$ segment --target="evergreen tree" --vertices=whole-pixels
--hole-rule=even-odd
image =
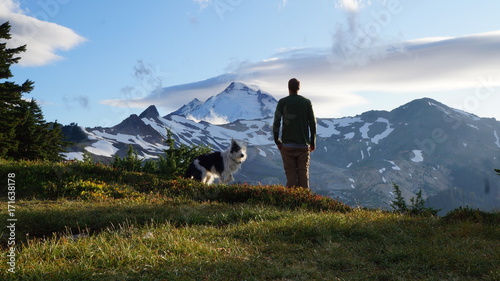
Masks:
[[[142,161],[139,157],[137,153],[134,149],[132,145],[128,146],[127,154],[125,157],[121,158],[116,155],[112,163],[112,167],[128,171],[141,171],[142,169]]]
[[[27,101],[21,98],[23,94],[31,92],[33,85],[32,81],[27,80],[21,85],[8,81],[0,83],[0,158],[36,160],[36,159],[52,161],[57,161],[62,159],[60,153],[68,143],[63,141],[64,137],[61,130],[62,126],[56,122],[54,123],[47,123],[44,119],[42,112],[35,100]],[[21,57],[14,57],[20,53],[26,51],[26,45],[15,48],[7,48],[7,40],[11,39],[9,22],[0,25],[0,79],[9,79],[13,76],[9,67],[18,62]]]
[[[9,151],[7,154],[8,158],[33,160],[38,158],[38,154],[41,149],[41,139],[42,137],[40,125],[42,125],[38,120],[43,117],[40,109],[34,100],[30,102],[23,102],[18,106],[19,115],[14,137],[18,144],[17,149]]]
[[[160,156],[158,160],[141,160],[131,144],[129,145],[126,156],[120,157],[116,154],[111,164],[115,168],[128,171],[140,171],[148,173],[159,174],[168,178],[173,178],[182,176],[190,163],[198,156],[212,151],[209,147],[196,145],[190,146],[183,144],[176,146],[172,131],[167,128],[167,138],[165,141],[169,148],[164,151],[166,156]]]
[[[170,129],[167,129],[167,138],[165,142],[169,148],[165,150],[165,157],[161,157],[158,164],[159,172],[172,178],[182,176],[190,164],[197,156],[208,153],[212,150],[209,147],[196,145],[190,146],[181,143],[176,147],[175,143],[175,139],[173,138],[173,134]]]
[[[394,183],[393,184],[394,192],[396,196],[395,200],[391,202],[391,206],[395,211],[399,212],[404,213],[408,212],[408,208],[404,198],[402,195],[402,193],[398,185]]]
[[[20,107],[26,103],[22,98],[22,93],[29,93],[33,88],[33,82],[27,80],[21,85],[8,81],[0,83],[0,157],[5,157],[8,152],[17,150],[19,143],[16,137],[16,128],[22,121],[20,111]],[[0,79],[8,79],[13,77],[10,66],[16,63],[20,60],[20,57],[16,57],[16,55],[26,50],[26,45],[15,48],[7,48],[7,40],[11,39],[10,31],[11,27],[8,21],[0,26]]]
[[[50,161],[59,161],[65,159],[61,153],[65,147],[69,146],[72,143],[64,140],[65,136],[62,132],[62,125],[57,122],[57,119],[55,122],[47,124],[47,128],[43,147],[43,159]]]
[[[60,156],[61,147],[67,146],[68,142],[63,141],[64,137],[61,128],[62,126],[56,122],[52,123],[46,123],[41,110],[35,100],[31,100],[30,102],[22,102],[18,108],[20,114],[16,130],[15,139],[18,143],[17,149],[8,152],[7,157],[15,159],[38,160],[58,161],[63,159],[61,155]]]
[[[414,197],[410,199],[411,205],[409,206],[406,204],[405,199],[402,195],[402,192],[397,184],[393,183],[394,192],[396,196],[395,200],[391,202],[391,207],[398,213],[408,214],[418,216],[435,216],[442,209],[436,209],[429,207],[425,207],[425,200],[423,199],[422,190],[420,189],[418,193],[416,198]]]

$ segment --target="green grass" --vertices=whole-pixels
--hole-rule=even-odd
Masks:
[[[334,200],[320,197],[303,190],[289,190],[280,186],[216,185],[208,188],[189,181],[161,179],[150,175],[129,173],[113,170],[106,167],[76,167],[81,164],[15,163],[2,164],[2,176],[14,171],[19,182],[16,186],[22,196],[16,199],[16,273],[9,273],[6,261],[8,231],[3,228],[0,243],[4,258],[0,264],[0,280],[500,280],[500,214],[482,212],[469,209],[456,209],[443,218],[410,216],[377,210],[352,209]],[[19,181],[32,177],[32,186],[26,187]],[[2,211],[0,221],[6,222],[8,216]],[[3,200],[0,206],[1,210],[7,210],[7,203]],[[63,175],[55,178],[43,173],[53,173]],[[55,190],[64,191],[64,196],[56,196]],[[71,169],[70,173],[61,173],[66,169]],[[50,192],[44,190],[50,185]]]

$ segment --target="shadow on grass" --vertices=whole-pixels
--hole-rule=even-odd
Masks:
[[[122,224],[127,224],[122,235],[133,234],[123,242],[132,246],[106,247],[106,243],[113,246],[113,235],[107,235],[101,246],[106,249],[98,259],[81,266],[77,257],[71,257],[70,265],[50,273],[46,271],[27,272],[31,277],[36,276],[49,280],[81,280],[97,278],[113,280],[120,280],[125,277],[135,280],[329,280],[334,277],[347,280],[431,280],[435,279],[464,280],[495,279],[497,266],[494,258],[499,253],[491,248],[499,240],[484,233],[485,228],[495,228],[490,225],[444,222],[438,218],[420,218],[375,211],[355,211],[347,214],[322,212],[270,210],[243,204],[232,208],[225,204],[206,204],[177,204],[177,212],[170,208],[156,214],[155,228],[134,232],[132,219],[122,217]],[[141,221],[140,211],[150,216],[153,212],[133,206],[122,210],[138,215],[137,223]],[[124,254],[126,262],[110,261],[106,258],[112,254]],[[143,237],[144,231],[153,231],[152,237],[145,242]],[[84,255],[91,256],[91,249],[82,249]],[[104,213],[103,220],[109,220],[110,216]],[[140,257],[145,253],[154,257]],[[148,225],[148,220],[143,218],[143,224]],[[216,226],[205,228],[197,225]],[[107,266],[98,266],[100,261]],[[104,212],[106,208],[95,209]],[[161,221],[169,222],[162,226]]]
[[[146,202],[127,200],[109,200],[100,202],[59,200],[55,201],[33,201],[19,202],[16,214],[17,221],[16,228],[17,238],[15,243],[26,243],[28,239],[49,238],[55,236],[73,235],[77,237],[82,234],[91,235],[123,225],[133,225],[138,227],[150,224],[168,223],[176,227],[196,225],[207,225],[221,227],[230,224],[245,222],[252,220],[271,220],[281,217],[281,212],[275,208],[267,206],[265,207],[254,204],[229,204],[214,202],[197,202],[190,200],[165,198],[160,200]],[[5,248],[7,244],[7,237],[5,232],[0,241],[1,247]],[[7,216],[1,215],[0,219],[5,221]]]

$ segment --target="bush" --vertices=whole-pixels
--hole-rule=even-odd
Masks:
[[[474,209],[467,207],[460,207],[451,211],[442,218],[446,221],[453,222],[458,222],[467,221],[477,223],[485,223],[489,224],[500,225],[500,212],[485,212],[478,209]]]
[[[201,201],[212,201],[228,203],[234,203],[255,202],[289,209],[304,208],[309,210],[324,211],[347,212],[352,211],[351,207],[329,197],[324,197],[316,194],[308,189],[300,188],[289,188],[279,185],[257,186],[245,184],[231,185],[220,184],[218,185],[206,185],[195,181],[182,179],[177,179],[169,182],[170,187],[163,189],[170,196],[182,196]]]

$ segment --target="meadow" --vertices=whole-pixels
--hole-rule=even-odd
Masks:
[[[147,173],[129,172],[98,164],[84,163],[8,162],[2,160],[0,168],[4,182],[13,179],[8,187],[15,194],[2,193],[0,221],[4,222],[0,240],[3,258],[0,267],[0,280],[500,280],[500,212],[488,213],[468,208],[454,209],[443,217],[350,207],[330,198],[323,197],[303,189],[288,189],[282,186],[254,186],[243,184],[206,186],[182,179],[168,179]],[[7,225],[15,218],[14,239]],[[9,263],[11,250],[14,250],[14,267]]]

